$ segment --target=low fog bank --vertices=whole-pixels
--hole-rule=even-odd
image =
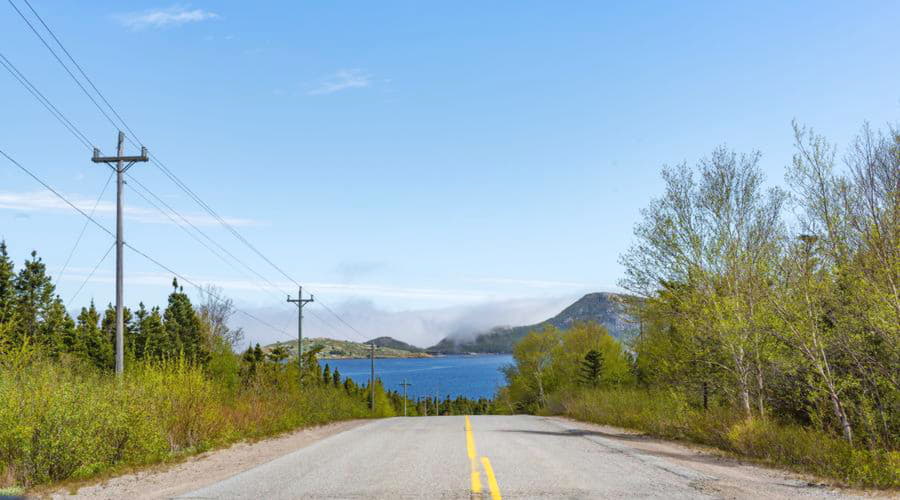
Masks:
[[[320,305],[313,303],[304,308],[303,337],[324,337],[357,341],[362,341],[381,336],[389,336],[420,347],[428,347],[449,336],[466,341],[497,326],[517,326],[538,323],[555,315],[580,297],[576,294],[547,298],[524,298],[420,310],[390,311],[378,308],[373,302],[366,300],[351,300],[331,307],[363,335],[358,334],[347,327]],[[281,331],[276,331],[242,314],[236,314],[232,320],[233,325],[244,328],[246,344],[264,344],[297,339],[297,317],[296,306],[244,309]]]

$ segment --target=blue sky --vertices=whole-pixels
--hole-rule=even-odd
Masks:
[[[897,119],[900,107],[900,66],[896,60],[898,2],[685,2],[454,2],[441,5],[419,2],[67,2],[32,0],[34,6],[151,151],[286,273],[307,284],[366,335],[389,334],[424,344],[455,331],[540,320],[587,291],[613,290],[622,272],[616,258],[628,245],[639,210],[660,192],[659,168],[663,163],[694,162],[722,143],[740,151],[760,150],[770,182],[781,183],[792,153],[791,119],[810,125],[840,144],[848,143],[865,119],[880,127]],[[291,309],[281,301],[294,286],[208,218],[152,164],[133,168],[132,175],[279,288],[261,292],[251,280],[227,266],[129,190],[126,240],[198,282],[219,284],[239,305],[292,332]],[[0,73],[1,148],[89,210],[108,177],[108,169],[89,162],[89,153],[5,72]],[[35,248],[56,276],[81,229],[82,219],[57,203],[33,181],[3,160],[0,164],[0,230],[18,264]],[[96,144],[111,152],[116,129],[103,118],[8,4],[0,7],[0,50]],[[127,254],[127,302],[163,303],[172,277],[135,254]],[[68,301],[111,243],[98,229],[88,228],[58,286]],[[71,304],[74,308],[93,298],[104,304],[113,298],[111,256]],[[310,333],[357,338],[320,309],[329,327],[312,318]],[[114,189],[108,189],[97,211],[99,221],[113,228]],[[265,342],[282,338],[281,334],[247,321],[248,337]]]

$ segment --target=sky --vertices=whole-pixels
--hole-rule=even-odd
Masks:
[[[30,1],[100,91],[154,155],[276,267],[247,247],[150,163],[134,165],[126,191],[125,241],[193,282],[218,286],[245,312],[234,317],[252,343],[288,340],[296,330],[296,308],[285,300],[300,281],[318,300],[307,308],[304,334],[361,340],[385,334],[426,346],[447,335],[544,320],[589,291],[617,291],[622,270],[617,257],[628,247],[642,208],[661,193],[660,166],[699,160],[722,143],[740,152],[760,151],[769,184],[781,184],[793,153],[791,120],[809,125],[839,145],[848,143],[866,120],[881,129],[900,118],[899,2],[391,2],[271,2]],[[114,254],[109,236],[91,225],[82,233],[84,219],[6,160],[0,157],[0,232],[18,266],[36,249],[73,312],[92,300],[103,306],[114,298]],[[115,191],[108,166],[90,163],[90,152],[4,70],[0,69],[0,148],[88,212],[109,229],[115,226]],[[117,132],[7,2],[0,6],[0,51],[96,146],[111,155]],[[164,304],[174,275],[133,252],[125,251],[126,303]],[[204,233],[177,224],[140,197],[141,184]],[[10,0],[40,29],[24,0]],[[221,247],[244,263],[230,261]]]

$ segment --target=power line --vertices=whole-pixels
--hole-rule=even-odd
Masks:
[[[6,57],[0,52],[0,64],[41,104],[78,140],[88,149],[92,149],[93,145],[92,141],[70,120]],[[137,179],[129,174],[129,179],[140,186],[205,238],[268,284],[280,294],[285,293],[267,279],[206,234],[198,228],[165,202]],[[57,276],[57,281],[61,278],[76,250],[91,219],[86,219],[85,223],[64,264]],[[112,177],[111,172],[89,215],[93,215]],[[139,190],[134,190],[149,204],[168,217],[177,225],[181,226],[165,212],[144,196]],[[204,244],[206,248],[230,265],[234,266],[213,250]],[[188,231],[188,234],[197,239],[194,235]],[[96,88],[91,81],[92,87]]]
[[[68,58],[75,66],[79,72],[102,100],[125,127],[129,133],[137,137],[111,104],[84,71],[80,65],[62,43],[51,28],[47,25],[43,19],[32,6],[28,0],[23,0],[28,7],[42,25],[52,37]]]
[[[76,291],[69,300],[66,305],[67,310],[71,304],[94,274],[99,267],[106,259],[111,251],[115,246],[115,241],[109,247],[103,256],[96,264]]]
[[[61,279],[67,268],[90,222],[86,220],[62,267],[57,275],[57,283]],[[90,215],[93,215],[109,184],[113,174],[111,172],[106,181],[91,210]]]
[[[36,99],[71,133],[84,145],[89,149],[92,147],[91,141],[67,118],[60,112],[58,108],[25,77],[15,66],[10,60],[0,53],[0,62],[9,73]]]
[[[260,251],[229,223],[217,213],[158,159],[155,155],[151,155],[154,164],[182,190],[227,229],[240,241],[288,280],[299,287],[300,283],[289,275],[281,268]],[[27,0],[23,0],[32,12],[92,88],[140,145],[144,143],[105,97],[43,19],[36,11]],[[106,119],[118,130],[118,126],[104,110],[34,26],[15,4],[12,0],[8,2],[53,56]],[[343,324],[363,339],[366,337],[329,307],[322,303],[325,308]]]
[[[78,140],[88,149],[92,148],[93,144],[81,130],[73,123],[6,57],[0,52],[0,62],[9,73],[40,103]],[[133,176],[129,175],[130,179],[174,213],[182,220],[205,238],[268,284],[279,293],[283,293],[278,287],[210,237],[170,206]],[[65,262],[58,275],[57,282],[63,275],[81,240],[88,224],[92,222],[99,225],[92,217],[112,177],[111,173],[95,203]],[[166,216],[214,254],[233,267],[228,261],[174,220],[169,215],[136,189],[135,192],[151,205]],[[68,203],[61,195],[7,155],[3,155],[21,168],[55,194]],[[72,299],[80,293],[83,283]],[[318,319],[330,327],[331,326],[319,317]],[[101,226],[97,226],[108,233],[109,231]],[[80,210],[73,205],[76,210]]]
[[[118,126],[103,109],[89,92],[57,54],[44,38],[16,5],[12,0],[8,0],[8,2],[32,31],[40,40],[57,61],[65,70],[82,91],[91,101],[109,122],[118,130]]]
[[[115,239],[115,234],[73,203],[26,167],[10,156],[4,150],[0,149],[0,154],[13,164],[51,192],[111,237]],[[136,253],[160,268],[195,287],[199,290],[210,295],[219,300],[224,300],[222,297],[208,291],[204,291],[200,285],[157,260],[127,242],[122,243]],[[235,307],[236,311],[290,338],[290,334],[282,330],[254,315]]]

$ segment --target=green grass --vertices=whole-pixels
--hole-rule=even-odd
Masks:
[[[296,382],[296,369],[270,366],[247,382],[229,387],[212,379],[200,369],[178,361],[150,364],[134,363],[120,380],[77,363],[35,361],[21,365],[0,366],[0,488],[19,488],[66,480],[78,480],[138,466],[168,461],[244,439],[260,438],[302,427],[351,418],[370,417],[365,402],[357,396],[350,396],[342,389],[311,382],[301,391]]]
[[[561,413],[579,420],[640,430],[654,436],[693,442],[715,447],[737,455],[835,480],[842,484],[861,487],[900,488],[900,452],[854,448],[838,437],[797,426],[780,424],[768,419],[747,420],[734,410],[726,408],[695,409],[676,393],[625,388],[582,391],[561,397],[553,406]]]

